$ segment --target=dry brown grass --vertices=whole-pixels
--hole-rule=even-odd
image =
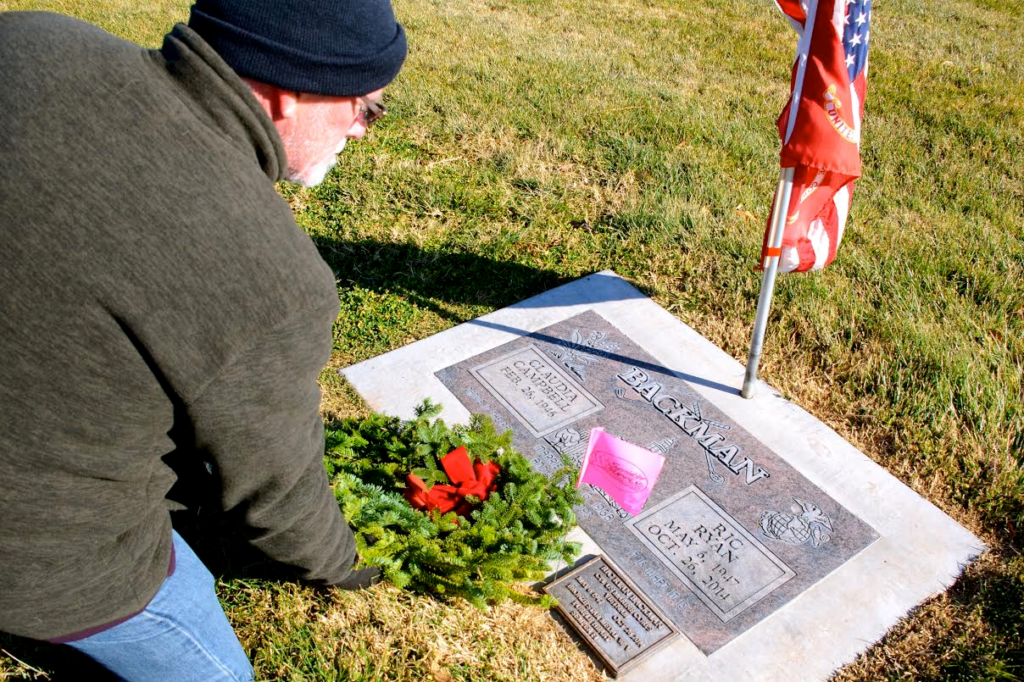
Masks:
[[[544,610],[505,603],[484,612],[462,601],[446,604],[383,584],[363,592],[332,591],[326,594],[291,584],[247,588],[236,585],[222,587],[234,605],[227,611],[244,646],[253,653],[258,676],[267,679],[307,679],[302,672],[304,659],[315,655],[320,670],[334,668],[339,679],[376,679],[380,670],[390,671],[386,679],[446,682],[457,679],[498,680],[558,680],[586,682],[604,679],[584,653],[579,652],[568,635],[558,627]]]

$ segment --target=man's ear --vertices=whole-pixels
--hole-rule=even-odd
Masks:
[[[277,123],[294,117],[297,108],[299,97],[298,93],[276,87],[272,85],[248,79],[244,79],[250,87],[257,99],[271,118],[273,122]]]
[[[295,116],[299,98],[299,93],[274,88],[278,91],[278,105],[279,115],[281,119],[289,119]],[[275,116],[274,120],[281,120]]]

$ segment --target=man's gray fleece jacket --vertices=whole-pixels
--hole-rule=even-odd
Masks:
[[[336,582],[347,575],[355,554],[352,536],[330,490],[322,462],[323,437],[317,376],[329,358],[338,302],[333,275],[274,188],[286,164],[278,132],[246,85],[195,33],[178,24],[159,50],[148,51],[73,19],[45,13],[0,13],[0,630],[46,640],[108,623],[144,608],[167,575],[172,541],[167,493],[176,477],[163,458],[174,451],[212,463],[224,509],[237,516],[257,549],[311,581]]]

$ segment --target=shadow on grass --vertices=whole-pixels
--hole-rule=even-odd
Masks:
[[[315,236],[314,241],[321,255],[336,274],[341,283],[379,292],[387,291],[400,292],[416,305],[452,322],[460,323],[465,319],[444,308],[441,303],[501,308],[566,283],[572,279],[554,271],[459,251],[427,250],[412,244],[395,244],[369,240],[347,241]]]
[[[11,674],[6,677],[0,676],[3,680],[49,680],[53,682],[78,682],[85,679],[91,682],[115,682],[118,678],[86,656],[67,646],[51,644],[0,633],[0,657],[11,657],[32,668],[37,672],[26,671],[19,675]]]
[[[943,642],[951,653],[934,676],[926,679],[943,680],[1024,680],[1024,575],[1009,568],[1005,560],[976,571],[970,571],[956,582],[949,593],[950,600],[964,611],[977,611],[987,630],[985,637],[973,646],[955,646],[953,641]],[[954,630],[952,639],[959,635]],[[938,656],[945,651],[937,651]]]
[[[512,305],[522,309],[547,307],[553,303],[525,300],[573,280],[554,271],[462,252],[428,251],[412,244],[395,244],[364,240],[355,242],[316,237],[315,242],[321,254],[342,283],[378,292],[398,292],[415,305],[455,324],[466,322],[465,316],[446,309],[441,303],[476,306],[497,309]],[[561,305],[646,298],[645,292],[623,287],[615,287],[612,299],[602,295],[609,292],[609,275],[591,275],[591,290],[578,289],[572,297],[557,302]],[[739,394],[738,389],[710,379],[672,371],[662,366],[595,349],[587,352],[618,362],[634,365],[653,373],[678,376],[688,381],[731,394]],[[526,330],[475,318],[470,323],[514,334],[529,335],[554,343],[564,342]]]
[[[476,306],[497,309],[516,304],[529,309],[533,304],[526,299],[577,279],[558,271],[472,253],[454,250],[428,250],[413,244],[400,244],[368,240],[350,241],[314,236],[313,240],[321,255],[336,274],[341,283],[379,292],[386,291],[400,292],[416,305],[435,313],[447,320],[458,323],[466,320],[443,308],[440,303]],[[641,293],[623,291],[621,300],[642,298],[651,293],[641,284],[635,284]]]

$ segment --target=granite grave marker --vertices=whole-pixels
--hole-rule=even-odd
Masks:
[[[563,454],[580,463],[591,427],[602,426],[613,435],[664,454],[667,462],[643,512],[633,518],[598,487],[582,486],[586,503],[575,510],[581,526],[611,560],[631,575],[643,594],[660,604],[668,620],[704,652],[712,653],[772,613],[869,545],[879,535],[699,395],[630,339],[629,335],[590,310],[438,371],[435,376],[470,410],[494,416],[515,433],[514,443],[540,472],[550,473],[560,465]]]

